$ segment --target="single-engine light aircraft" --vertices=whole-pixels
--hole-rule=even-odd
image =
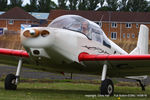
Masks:
[[[101,82],[102,80],[100,91],[101,95],[110,95],[110,96],[114,94],[114,86],[112,80],[108,78],[116,77],[120,77],[129,78],[137,80],[140,84],[143,90],[145,90],[145,85],[142,80],[145,79],[145,75],[150,75],[150,55],[148,55],[148,50],[149,30],[147,26],[143,25],[140,26],[140,29],[136,48],[130,53],[128,53],[122,49],[108,38],[103,31],[100,26],[93,22],[87,19],[77,15],[64,15],[55,19],[46,27],[37,27],[27,28],[21,32],[20,36],[22,44],[26,51],[22,50],[17,50],[0,48],[0,54],[2,55],[18,57],[18,64],[17,68],[16,75],[12,74],[8,74],[5,79],[5,90],[16,90],[17,86],[19,80],[20,72],[23,62],[26,63],[26,60],[31,62],[28,64],[34,65],[37,67],[41,67],[46,70],[52,72],[58,72],[75,73],[86,74],[101,75]]]

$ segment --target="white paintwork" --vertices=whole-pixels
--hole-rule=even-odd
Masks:
[[[21,40],[22,44],[30,55],[30,58],[37,61],[40,60],[47,59],[45,63],[49,62],[49,66],[47,65],[49,67],[53,66],[52,67],[54,70],[59,71],[65,71],[74,73],[75,72],[85,73],[92,74],[99,74],[96,72],[102,72],[102,68],[104,64],[103,75],[102,80],[105,79],[106,73],[106,66],[104,65],[105,61],[86,62],[79,62],[78,57],[80,53],[85,52],[89,53],[90,54],[116,54],[127,55],[128,53],[122,49],[117,45],[109,39],[106,36],[102,30],[98,25],[93,22],[86,19],[83,19],[86,21],[94,28],[98,29],[100,32],[100,37],[103,41],[105,41],[112,47],[109,47],[105,45],[101,42],[99,42],[95,40],[97,38],[93,38],[94,35],[97,35],[93,32],[91,36],[93,40],[87,39],[89,38],[82,33],[77,31],[75,31],[65,28],[63,28],[68,26],[68,24],[71,24],[72,19],[69,19],[69,17],[75,17],[77,16],[75,15],[67,15],[60,17],[59,19],[55,19],[48,27],[40,27],[28,28],[21,32]],[[46,30],[51,33],[47,37],[43,37],[40,35],[36,37],[28,38],[27,38],[22,34],[27,30],[32,30],[35,29],[42,31],[42,30]],[[61,19],[65,18],[65,16],[67,16],[66,20],[67,21],[63,23],[66,24],[60,28],[51,26]],[[121,66],[127,66],[125,65],[129,63],[120,62],[122,61],[111,62],[111,64],[108,60],[108,69],[117,65],[124,64]],[[147,28],[145,31],[146,26],[142,25],[140,29],[141,29],[140,33],[144,32],[144,34],[148,32]],[[39,50],[40,54],[36,55],[32,52],[35,50]],[[141,45],[140,43],[143,39],[139,39],[138,45],[142,46]],[[141,38],[148,36],[146,35],[148,34],[144,35],[141,34]],[[145,48],[147,44],[145,42],[141,42],[146,44],[144,45]],[[61,23],[58,23],[58,26],[61,26]],[[44,68],[46,66],[42,65],[40,65]],[[77,17],[82,19],[82,17],[78,16]],[[147,48],[145,50],[141,52],[145,52]],[[133,65],[136,63],[130,63]],[[38,59],[33,59],[35,58],[40,58]],[[102,34],[102,38],[101,38],[101,34]],[[79,69],[79,65],[81,65],[80,67]],[[139,47],[142,48],[143,48],[143,47]]]
[[[140,30],[138,38],[137,47],[129,54],[137,54],[135,55],[140,54],[148,54],[148,48],[149,34],[149,28],[147,26],[143,25],[141,25],[140,28]]]
[[[20,76],[20,74],[22,63],[22,59],[19,59],[18,65],[17,69],[16,76]]]
[[[50,58],[50,57],[47,53],[43,48],[30,48],[31,52],[33,56],[41,56],[45,57]],[[33,53],[34,50],[37,50],[41,53],[37,55]]]
[[[16,85],[18,82],[18,78],[20,75],[20,73],[22,65],[22,59],[20,57],[17,68],[16,75],[17,79],[16,77],[16,83],[15,81]]]
[[[101,81],[104,81],[106,78],[107,68],[107,64],[104,64],[103,67],[102,74]]]
[[[139,80],[144,80],[148,78],[148,76],[146,75],[142,76],[127,76],[126,78],[130,79]]]

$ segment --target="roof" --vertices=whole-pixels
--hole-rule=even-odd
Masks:
[[[38,19],[46,20],[48,18],[49,14],[50,13],[44,13],[32,12],[28,12],[29,14]],[[4,11],[0,11],[0,15],[6,12],[4,12]]]
[[[0,15],[6,12],[4,12],[4,11],[0,11]]]
[[[16,8],[13,8],[4,13],[0,15],[0,19],[25,19],[32,20],[36,21],[37,19],[31,15],[26,12],[22,9],[18,7],[14,7]]]
[[[49,13],[41,13],[33,12],[29,12],[29,14],[30,14],[36,18],[39,19],[47,19],[49,15]]]
[[[150,12],[121,12],[105,11],[88,11],[72,10],[52,10],[51,9],[50,14],[48,18],[50,20],[52,20],[60,16],[68,14],[72,14],[79,15],[93,21],[109,21],[124,22],[150,22]]]

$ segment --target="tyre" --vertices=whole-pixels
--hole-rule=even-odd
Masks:
[[[16,76],[13,74],[8,74],[5,79],[5,84],[4,85],[6,90],[16,90],[17,86],[15,83],[16,79]]]
[[[102,95],[106,95],[113,96],[114,92],[114,86],[112,80],[108,79],[104,79],[106,80],[102,81],[100,90],[101,94]]]

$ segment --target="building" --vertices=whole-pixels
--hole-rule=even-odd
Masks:
[[[22,9],[18,7],[14,7],[16,8],[13,8],[6,12],[1,14],[0,17],[0,28],[4,28],[8,30],[9,31],[16,32],[20,32],[21,28],[22,23],[23,24],[36,25],[40,24],[39,23],[39,20],[28,13],[26,12]]]
[[[147,25],[150,29],[150,13],[148,12],[121,12],[103,11],[82,11],[60,10],[51,10],[50,13],[49,18],[48,16],[49,23],[54,19],[62,15],[71,14],[79,15],[93,21],[99,25],[104,31],[109,38],[113,40],[121,40],[134,39],[138,37],[139,28],[140,24],[143,24]]]
[[[27,12],[39,20],[39,21],[40,26],[47,26],[48,25],[48,21],[47,21],[49,14],[50,13],[46,13],[32,12]]]
[[[4,11],[0,11],[0,15],[6,12],[4,12]]]

